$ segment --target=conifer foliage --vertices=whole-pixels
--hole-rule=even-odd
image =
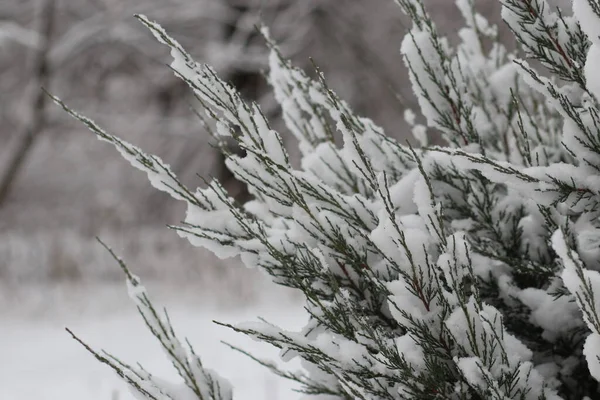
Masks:
[[[503,0],[502,16],[516,37],[519,47],[511,52],[497,41],[497,28],[476,11],[473,0],[456,0],[465,22],[456,47],[438,30],[421,0],[395,0],[413,22],[400,47],[420,109],[419,118],[409,109],[404,115],[421,147],[416,148],[389,138],[373,121],[355,115],[348,104],[331,92],[320,72],[314,80],[288,62],[263,28],[270,54],[268,79],[281,106],[288,131],[296,137],[303,157],[299,168],[291,164],[279,133],[272,129],[257,104],[249,104],[209,66],[199,64],[157,24],[142,16],[137,17],[171,51],[173,71],[190,86],[204,112],[198,114],[218,145],[231,136],[245,151],[245,155],[226,154],[228,168],[247,186],[254,199],[237,205],[216,180],[194,191],[180,183],[167,164],[112,135],[54,98],[65,110],[88,126],[99,138],[113,144],[132,165],[145,172],[153,186],[188,204],[186,220],[174,228],[194,245],[206,247],[222,258],[240,256],[245,265],[262,269],[278,284],[302,291],[310,317],[302,332],[287,332],[267,322],[245,323],[229,327],[280,348],[284,358],[301,358],[303,371],[281,371],[268,361],[257,360],[280,375],[296,382],[309,399],[514,399],[525,400],[592,399],[600,397],[600,75],[594,70],[600,63],[600,5],[597,0],[573,0],[573,13],[552,9],[545,0]],[[164,382],[139,367],[127,365],[116,358],[87,348],[121,375],[142,398],[158,400],[230,400],[235,392],[215,372],[205,369],[190,345],[183,345],[171,327],[168,317],[157,311],[138,280],[119,259],[140,313],[182,378],[180,386]],[[443,136],[445,147],[428,146],[427,133]]]

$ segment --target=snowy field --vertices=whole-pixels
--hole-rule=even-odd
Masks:
[[[43,286],[14,289],[5,287],[0,289],[0,400],[129,400],[134,398],[112,371],[100,364],[68,335],[64,328],[69,327],[81,338],[97,349],[104,349],[130,363],[139,362],[152,373],[173,380],[177,377],[126,295],[124,285],[96,285],[82,287],[65,285],[49,289]],[[224,293],[207,296],[179,288],[148,285],[152,297],[157,305],[161,303],[167,307],[176,330],[182,338],[187,335],[207,367],[217,370],[234,385],[234,398],[259,400],[298,399],[301,395],[291,390],[294,384],[274,376],[251,360],[223,345],[221,341],[228,342],[265,358],[278,359],[278,351],[270,346],[256,342],[211,322],[215,320],[232,323],[254,320],[260,316],[287,329],[300,329],[305,319],[300,302],[280,293],[268,296],[244,306],[233,306],[227,303]],[[282,365],[297,368],[294,362]]]

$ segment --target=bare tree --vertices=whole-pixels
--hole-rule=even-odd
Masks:
[[[4,202],[13,182],[17,177],[22,166],[26,160],[35,141],[38,135],[42,130],[45,123],[45,111],[46,97],[42,89],[44,87],[48,87],[50,74],[48,58],[54,25],[54,0],[41,0],[40,5],[38,37],[39,38],[38,48],[35,54],[35,58],[33,62],[31,75],[34,81],[29,120],[29,124],[20,135],[19,141],[14,152],[8,162],[3,174],[0,178],[0,206]]]

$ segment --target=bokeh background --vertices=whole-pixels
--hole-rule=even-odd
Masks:
[[[410,139],[402,115],[405,108],[415,106],[398,47],[410,24],[392,0],[1,0],[0,9],[0,357],[5,365],[0,372],[0,398],[17,400],[66,398],[107,399],[128,398],[115,380],[63,334],[64,325],[79,327],[101,345],[114,343],[132,356],[154,357],[141,348],[143,329],[134,312],[126,298],[121,272],[95,239],[97,235],[107,242],[182,320],[192,339],[197,338],[214,362],[226,356],[211,349],[225,333],[214,333],[205,325],[213,318],[257,314],[257,309],[287,318],[292,325],[304,319],[297,294],[276,290],[261,273],[239,266],[235,260],[221,261],[202,249],[194,248],[165,227],[182,219],[185,207],[151,188],[142,173],[130,167],[111,146],[97,141],[81,124],[73,121],[39,92],[42,86],[105,128],[170,163],[181,179],[193,188],[203,183],[197,175],[219,177],[234,196],[243,201],[247,196],[244,188],[232,179],[194,113],[191,94],[166,66],[170,61],[167,47],[160,45],[132,15],[142,13],[159,23],[199,61],[213,65],[221,76],[237,87],[248,100],[258,101],[284,137],[294,158],[294,143],[281,124],[279,110],[262,75],[266,67],[266,47],[254,27],[261,21],[268,26],[286,56],[310,73],[313,69],[310,56],[325,74],[328,83],[361,114],[373,119],[395,138]],[[455,41],[462,20],[453,0],[425,0],[442,32]],[[499,0],[477,0],[481,13],[498,23],[500,4]],[[239,374],[261,386],[256,393],[272,394],[280,384],[251,377],[262,372]],[[511,46],[511,40],[503,24],[499,23],[502,38]],[[45,354],[41,349],[51,347],[55,353]],[[286,305],[271,309],[273,303]]]

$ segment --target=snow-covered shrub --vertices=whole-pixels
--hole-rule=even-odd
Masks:
[[[600,59],[600,6],[596,0],[574,0],[573,17],[551,9],[545,0],[504,0],[502,14],[521,46],[514,54],[497,42],[497,29],[478,13],[472,0],[455,2],[466,20],[455,47],[435,27],[421,0],[396,0],[414,24],[400,46],[424,120],[420,124],[411,110],[404,114],[422,148],[417,149],[388,138],[372,121],[358,116],[328,88],[321,73],[313,80],[286,61],[264,30],[271,53],[269,78],[289,130],[298,140],[303,158],[299,169],[291,165],[279,133],[272,129],[257,104],[248,104],[208,66],[197,64],[161,27],[142,16],[138,17],[171,52],[173,72],[188,84],[216,127],[213,133],[218,144],[231,136],[245,151],[245,157],[228,154],[227,167],[250,188],[253,200],[239,207],[216,180],[193,192],[178,181],[167,164],[110,134],[55,99],[66,111],[86,124],[101,139],[112,143],[130,163],[146,173],[153,186],[188,204],[186,219],[176,230],[194,245],[208,248],[222,258],[239,256],[246,265],[267,271],[275,283],[300,290],[305,295],[309,321],[301,332],[288,332],[265,322],[240,324],[230,327],[280,348],[284,359],[301,358],[303,372],[277,371],[280,375],[298,382],[305,393],[325,399],[591,399],[599,397],[600,363],[600,234],[598,217],[600,198],[599,80],[593,68]],[[137,279],[122,263],[132,294],[149,328],[161,343],[184,381],[180,385],[168,384],[140,369],[94,351],[96,357],[116,370],[145,399],[230,399],[233,392],[215,373],[204,368],[196,354],[178,341],[168,319],[157,312]],[[427,129],[443,135],[446,147],[427,147]]]

